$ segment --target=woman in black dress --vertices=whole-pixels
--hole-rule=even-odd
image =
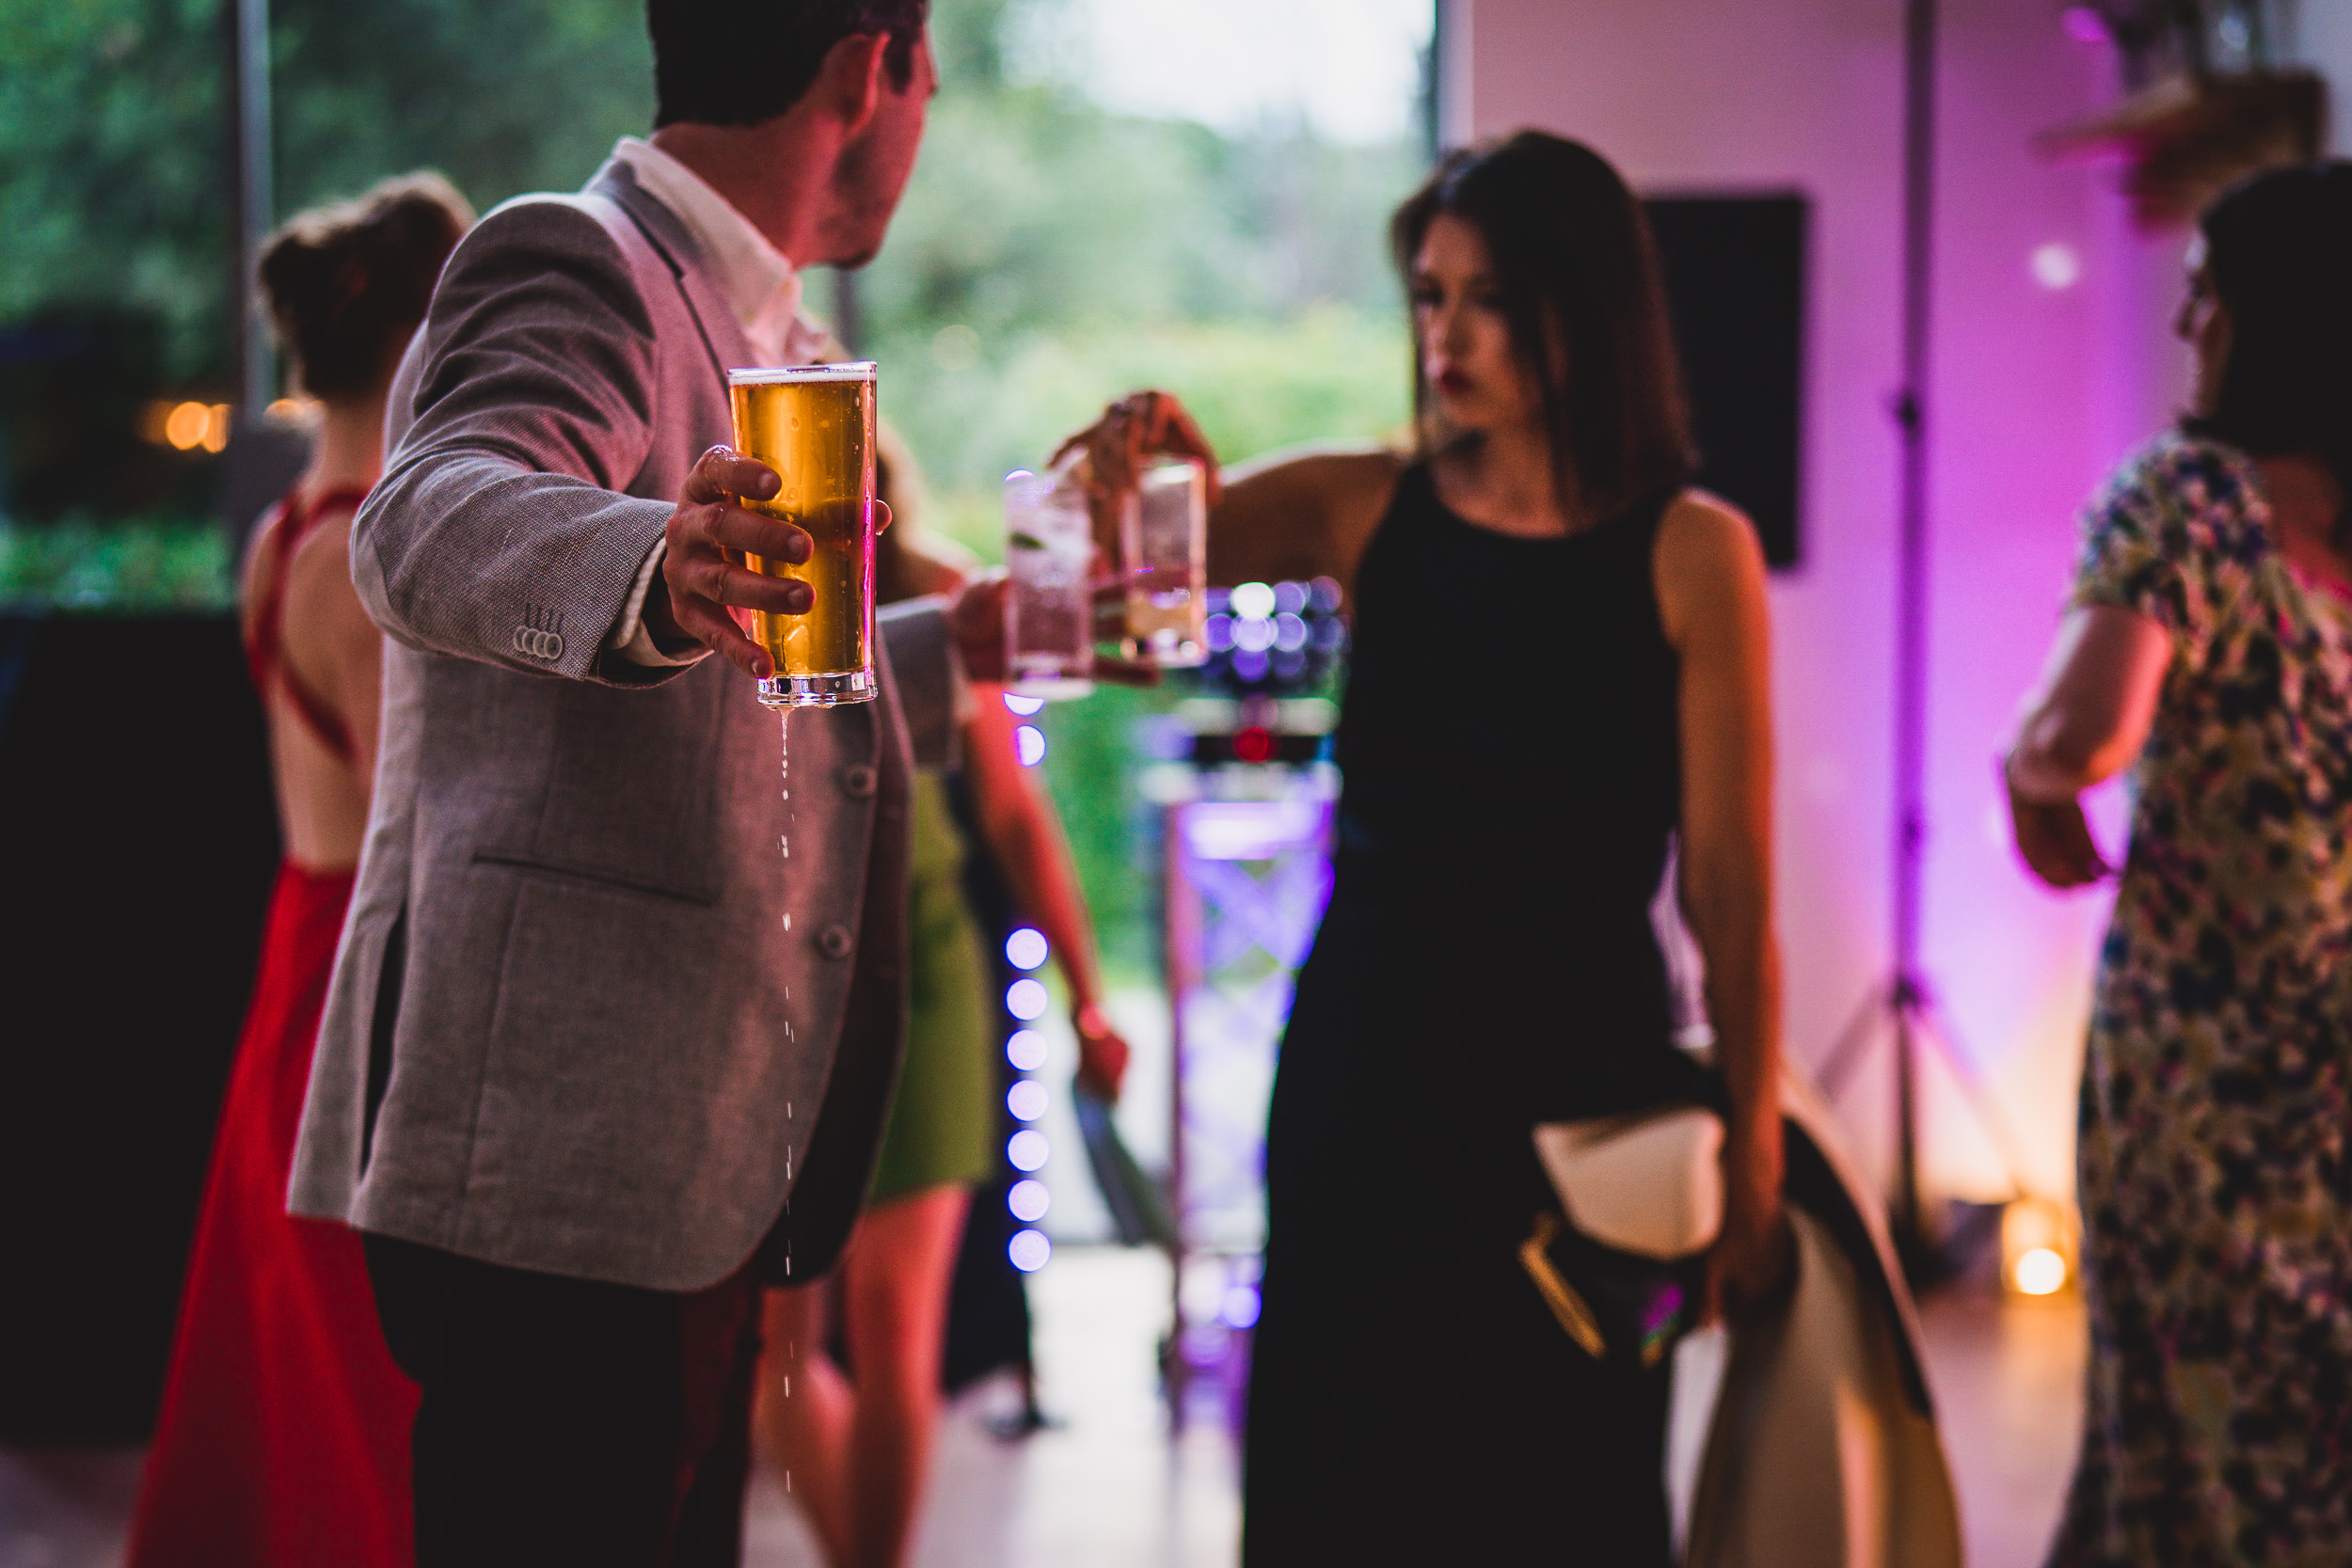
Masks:
[[[1315,450],[1232,470],[1212,518],[1210,570],[1216,581],[1336,577],[1353,608],[1354,657],[1337,744],[1343,777],[1334,895],[1297,988],[1274,1093],[1267,1149],[1269,1239],[1247,1437],[1245,1559],[1250,1565],[1417,1562],[1664,1564],[1671,1554],[1663,1474],[1669,1370],[1606,1372],[1563,1333],[1515,1255],[1548,1194],[1530,1127],[1708,1092],[1672,1038],[1667,976],[1647,912],[1677,841],[1680,904],[1704,953],[1727,1132],[1728,1215],[1708,1266],[1709,1307],[1734,1310],[1771,1292],[1788,1265],[1778,1103],[1778,968],[1772,924],[1767,610],[1761,552],[1746,518],[1687,484],[1692,463],[1660,281],[1641,210],[1613,167],[1583,146],[1533,132],[1450,157],[1395,216],[1391,240],[1413,299],[1418,451]],[[1168,444],[1184,416],[1166,394],[1141,393],[1116,406],[1092,434],[1098,471],[1116,481],[1124,452]]]

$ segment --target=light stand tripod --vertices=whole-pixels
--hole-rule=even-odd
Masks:
[[[1926,826],[1929,570],[1927,391],[1930,378],[1937,0],[1908,0],[1905,8],[1901,385],[1891,408],[1901,436],[1894,760],[1895,818],[1892,900],[1893,974],[1868,996],[1832,1048],[1817,1076],[1825,1093],[1834,1097],[1882,1024],[1892,1032],[1898,1163],[1889,1220],[1907,1274],[1917,1282],[1943,1267],[1923,1215],[1918,1180],[1918,1061],[1922,1046],[1943,1047],[1932,1015],[1935,1004],[1921,965],[1920,940]],[[1972,1105],[2015,1180],[2014,1144],[1964,1068],[1946,1053],[1948,1066],[1971,1091]]]

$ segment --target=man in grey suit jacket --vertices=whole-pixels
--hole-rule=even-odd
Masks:
[[[805,560],[807,536],[731,502],[775,493],[776,475],[728,451],[727,367],[819,358],[826,340],[797,309],[797,264],[861,265],[877,249],[913,163],[934,78],[921,0],[652,0],[660,124],[651,143],[627,140],[580,196],[521,198],[486,216],[453,255],[394,389],[387,472],[356,522],[352,570],[368,610],[389,635],[380,766],[368,840],[324,1022],[292,1184],[292,1208],[361,1228],[391,1350],[423,1390],[413,1447],[421,1564],[734,1562],[760,1287],[821,1272],[845,1238],[866,1188],[904,1031],[906,786],[912,755],[946,751],[961,676],[999,673],[1002,610],[987,590],[885,613],[879,702],[792,717],[789,780],[780,776],[778,727],[745,676],[770,673],[733,610],[805,610],[807,588],[744,571],[728,549]]]

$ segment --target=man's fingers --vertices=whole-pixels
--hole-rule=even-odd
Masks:
[[[730,504],[716,503],[696,515],[694,531],[715,550],[732,550],[796,564],[807,562],[813,550],[813,541],[806,531],[790,523]]]
[[[691,592],[726,607],[792,615],[807,614],[814,605],[814,587],[799,579],[773,577],[722,562],[706,562],[688,569],[687,584]]]
[[[723,607],[702,596],[673,594],[673,612],[682,630],[698,639],[755,678],[764,679],[773,674],[773,665],[765,650],[748,637]]]
[[[763,501],[773,498],[781,489],[781,480],[773,468],[755,459],[747,457],[722,444],[707,450],[690,471],[682,497],[683,504],[706,504],[722,502],[739,497]]]
[[[718,605],[788,614],[805,614],[813,602],[813,589],[803,581],[749,570],[739,553],[723,549],[705,538],[691,540],[664,558],[663,576],[675,594],[706,599]]]
[[[1221,499],[1221,477],[1214,451],[1187,411],[1172,395],[1155,391],[1145,395],[1152,401],[1144,451],[1153,454],[1180,456],[1197,461],[1204,472],[1207,499],[1213,504]]]

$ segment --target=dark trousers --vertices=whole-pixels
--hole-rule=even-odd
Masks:
[[[677,1294],[500,1267],[373,1233],[363,1239],[379,1313],[394,1360],[423,1391],[412,1438],[418,1568],[509,1568],[532,1561],[585,1568],[736,1568],[749,1465],[751,1389],[760,1349],[759,1282],[753,1264],[704,1291]]]

